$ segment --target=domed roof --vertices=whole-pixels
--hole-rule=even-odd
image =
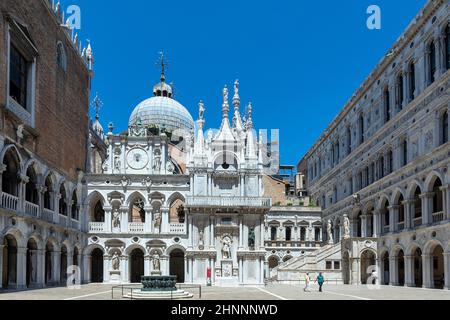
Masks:
[[[131,115],[129,122],[130,127],[134,126],[138,123],[145,127],[149,127],[154,126],[160,129],[164,129],[168,132],[172,132],[177,129],[185,129],[191,131],[194,127],[194,121],[191,115],[185,107],[175,100],[166,96],[155,96],[143,101],[136,107]]]

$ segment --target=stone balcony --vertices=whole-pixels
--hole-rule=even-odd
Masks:
[[[272,202],[270,198],[256,197],[231,197],[209,196],[187,196],[186,206],[189,207],[199,208],[204,207],[227,208],[263,208],[270,209]]]
[[[71,218],[65,215],[58,214],[55,210],[51,210],[46,208],[41,208],[41,206],[37,204],[31,202],[25,201],[22,202],[20,198],[16,196],[9,194],[5,192],[1,192],[0,201],[0,208],[5,209],[20,215],[26,216],[40,220],[44,222],[53,224],[65,228],[69,228],[77,230],[80,230],[81,226],[79,221]]]
[[[320,248],[323,242],[319,241],[299,241],[273,240],[275,241],[269,240],[265,240],[265,246],[268,248]]]
[[[152,228],[141,222],[130,222],[120,230],[111,230],[110,226],[105,222],[89,222],[89,233],[94,234],[148,234],[154,235],[158,234],[165,235],[178,235],[182,236],[187,234],[187,229],[185,223],[170,223],[168,226],[168,231],[166,232],[157,233],[152,231],[146,231]]]

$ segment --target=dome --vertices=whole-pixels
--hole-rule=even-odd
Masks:
[[[130,127],[134,126],[139,122],[145,127],[155,126],[161,129],[165,128],[166,131],[171,132],[177,129],[186,129],[190,131],[194,129],[194,121],[187,109],[175,100],[166,96],[155,96],[140,103],[134,110],[130,118],[129,123]]]

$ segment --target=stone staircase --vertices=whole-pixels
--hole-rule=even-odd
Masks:
[[[327,245],[312,252],[306,255],[294,258],[279,265],[275,268],[271,270],[270,274],[270,278],[274,281],[281,280],[279,276],[282,272],[283,276],[281,278],[286,278],[286,274],[293,273],[292,278],[298,277],[298,274],[302,274],[308,272],[314,273],[319,271],[324,272],[323,268],[318,267],[325,265],[325,260],[329,259],[333,256],[339,255],[341,248],[341,243],[334,245]]]

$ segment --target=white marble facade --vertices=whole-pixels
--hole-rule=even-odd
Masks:
[[[239,83],[235,83],[233,101],[233,122],[229,120],[228,88],[223,89],[222,122],[219,130],[204,132],[205,105],[199,102],[199,118],[195,127],[180,104],[173,101],[172,88],[166,84],[164,74],[160,83],[154,87],[154,96],[138,106],[131,116],[128,134],[115,135],[111,126],[105,140],[109,154],[103,165],[103,173],[87,175],[89,212],[89,243],[85,250],[84,275],[88,282],[122,283],[139,282],[140,276],[156,274],[177,275],[179,282],[206,284],[210,273],[212,284],[221,286],[260,285],[264,282],[265,251],[264,246],[264,216],[270,208],[271,200],[263,197],[262,174],[262,149],[252,125],[252,108],[250,104],[246,122],[242,118],[240,112]],[[174,117],[154,117],[155,109],[169,106]]]

